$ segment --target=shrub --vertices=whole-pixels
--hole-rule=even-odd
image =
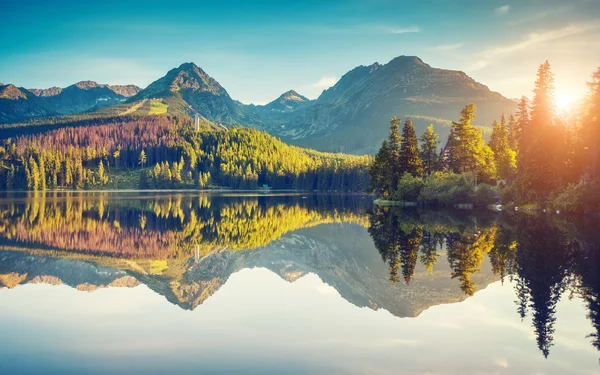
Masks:
[[[470,196],[470,192],[474,190],[474,178],[468,174],[458,174],[443,172],[437,172],[427,177],[424,181],[424,185],[420,195],[419,200],[426,203],[433,204],[449,205],[455,203],[465,203],[471,201]]]
[[[549,207],[553,210],[559,210],[563,212],[575,213],[592,212],[600,212],[600,184],[596,183],[586,184],[580,183],[578,184],[570,184],[560,191],[553,194],[549,197]]]
[[[405,173],[401,178],[398,183],[398,187],[395,193],[392,198],[395,200],[409,202],[414,202],[418,201],[421,190],[423,186],[423,179],[421,178],[415,177],[408,173]]]

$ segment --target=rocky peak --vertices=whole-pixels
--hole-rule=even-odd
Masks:
[[[0,98],[6,98],[14,100],[21,98],[26,100],[27,96],[23,91],[12,84],[7,84],[9,85],[0,86]]]
[[[108,85],[108,88],[117,94],[121,95],[125,97],[130,97],[135,95],[142,90],[141,89],[141,88],[135,85]]]
[[[283,94],[279,97],[279,101],[293,101],[304,102],[309,101],[309,99],[301,95],[294,90],[289,90]]]
[[[55,96],[61,93],[62,92],[62,88],[54,86],[46,89],[29,89],[33,94],[39,97],[44,97]]]
[[[78,88],[86,90],[89,89],[103,86],[101,84],[100,86],[97,82],[93,81],[81,81],[76,83],[72,86],[74,86]]]
[[[170,93],[180,93],[183,91],[189,93],[210,93],[216,96],[224,96],[228,97],[226,90],[216,81],[194,63],[191,62],[182,64],[177,68],[170,70],[165,76],[150,84],[146,89],[142,90],[135,96],[135,100],[139,99],[164,95]]]

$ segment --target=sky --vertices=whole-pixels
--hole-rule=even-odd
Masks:
[[[600,0],[437,0],[405,1],[401,0],[291,1],[159,1],[64,1],[0,0],[0,52],[0,82],[28,88],[65,87],[78,81],[89,80],[111,84],[134,84],[144,87],[184,62],[194,62],[225,87],[231,97],[246,103],[265,104],[291,88],[312,99],[337,81],[344,73],[357,66],[384,63],[399,55],[416,55],[433,67],[463,71],[476,80],[510,98],[530,96],[538,66],[548,58],[555,74],[556,96],[566,99],[583,96],[592,72],[600,65]]]

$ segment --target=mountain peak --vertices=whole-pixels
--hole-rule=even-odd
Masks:
[[[184,92],[207,92],[217,96],[229,96],[224,88],[216,81],[194,63],[192,62],[187,62],[182,64],[178,67],[170,70],[165,76],[152,83],[145,89],[141,91],[135,96],[135,100],[153,97],[159,97],[173,93],[184,94]]]
[[[293,111],[304,104],[310,102],[310,100],[304,96],[292,89],[292,90],[287,91],[281,95],[275,100],[267,104],[265,108],[271,111],[278,112],[289,112]]]
[[[278,99],[280,101],[284,100],[287,101],[293,101],[304,102],[309,101],[309,99],[292,89],[282,94]]]
[[[92,88],[102,86],[97,83],[97,82],[87,80],[89,81],[80,81],[74,84],[75,87],[86,90]]]
[[[392,66],[420,66],[428,68],[431,68],[431,66],[422,61],[423,60],[416,56],[410,56],[403,55],[396,57],[393,59],[387,64],[385,65]]]
[[[181,70],[198,69],[200,68],[193,62],[186,62],[184,63],[183,63],[176,69]]]
[[[8,84],[6,85],[0,86],[0,98],[6,98],[15,100],[20,98],[25,99],[27,98],[27,95],[20,89],[12,84]]]

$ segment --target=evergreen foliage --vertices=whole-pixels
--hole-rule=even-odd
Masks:
[[[119,123],[105,123],[103,119],[98,125],[93,125],[65,127],[44,133],[28,135],[6,140],[0,148],[0,190],[21,189],[39,190],[61,188],[88,188],[113,183],[117,187],[116,172],[125,170],[138,172],[140,185],[144,188],[201,188],[213,185],[235,188],[256,188],[263,185],[280,189],[363,191],[368,188],[368,168],[372,161],[372,157],[322,153],[288,145],[263,132],[245,128],[233,128],[227,131],[194,131],[188,126],[182,126],[173,118],[163,116],[122,118]]]

